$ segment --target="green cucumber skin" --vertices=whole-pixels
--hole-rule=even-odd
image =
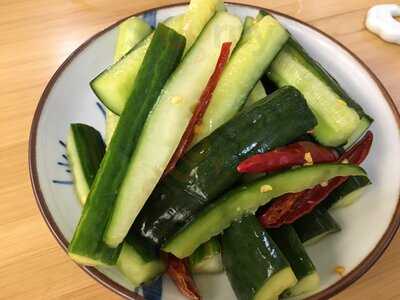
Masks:
[[[85,184],[90,188],[105,152],[105,145],[99,132],[90,126],[83,124],[71,124],[71,128],[72,136],[77,149],[78,159],[82,170],[87,170],[88,175]],[[117,263],[120,270],[127,270],[139,268],[139,269],[149,263],[162,265],[163,263],[160,259],[158,250],[153,247],[148,241],[132,230],[131,230],[125,240]],[[159,274],[156,270],[149,269],[146,274],[141,270],[141,274],[145,275],[146,278],[152,278]],[[135,284],[141,284],[142,277],[135,277],[129,276],[129,279]],[[127,260],[127,252],[129,252],[137,258],[135,261]],[[72,173],[77,166],[71,165]],[[75,187],[80,185],[75,181]]]
[[[198,271],[198,267],[205,261],[215,256],[220,256],[221,254],[221,246],[218,237],[215,237],[203,244],[189,257],[188,262],[191,270],[195,273]],[[222,270],[222,265],[221,267],[221,272]],[[206,271],[208,270],[204,270],[202,271]]]
[[[288,261],[292,268],[296,276],[299,281],[305,277],[311,274],[316,272],[315,266],[310,258],[307,253],[301,241],[293,227],[289,225],[285,225],[276,229],[272,229],[268,230],[268,233],[272,238],[284,255]]]
[[[149,112],[150,111],[167,79],[178,63],[185,47],[185,38],[166,26],[159,24],[138,74],[133,92],[122,114],[108,149],[103,159],[84,208],[79,222],[68,250],[72,255],[86,257],[98,262],[108,264],[115,264],[121,247],[113,249],[103,243],[103,236],[112,207],[127,168],[141,130]],[[132,115],[136,116],[132,122]]]
[[[338,164],[328,163],[302,167],[288,170],[270,175],[249,184],[239,186],[228,192],[218,199],[214,201],[203,209],[197,214],[191,217],[191,222],[180,228],[178,232],[163,245],[162,250],[171,253],[180,258],[190,256],[202,243],[219,234],[225,229],[229,227],[232,222],[241,218],[242,216],[253,213],[261,206],[266,204],[273,199],[287,193],[291,193],[303,191],[332,178],[339,176],[366,175],[365,171],[360,166],[345,164]],[[261,192],[262,187],[266,185],[272,188],[267,192]]]
[[[303,244],[308,245],[312,244],[313,239],[315,241],[327,235],[334,233],[339,232],[341,229],[339,225],[331,215],[325,210],[318,207],[306,215],[302,217],[293,223],[293,226],[297,233],[300,239]]]
[[[236,171],[236,167],[240,161],[256,153],[262,153],[289,143],[315,126],[316,121],[301,94],[295,88],[287,87],[281,89],[265,98],[248,107],[194,147],[179,161],[175,169],[159,184],[135,221],[134,226],[140,228],[142,235],[159,245],[163,243],[175,233],[185,224],[191,221],[193,216],[222,193],[234,185],[240,179],[240,174]]]
[[[368,177],[362,176],[352,176],[344,183],[332,192],[320,205],[322,207],[326,209],[329,209],[336,204],[341,200],[347,195],[359,189],[371,184],[371,182]]]
[[[258,290],[264,285],[267,280],[279,271],[290,266],[282,252],[264,229],[263,229],[254,215],[250,215],[234,223],[223,233],[222,238],[223,256],[222,254],[223,264],[232,287],[236,295],[239,300],[249,300],[254,298]]]
[[[348,142],[346,141],[359,138],[352,135],[356,132],[360,132],[361,135],[366,129],[364,124],[359,120],[367,117],[371,125],[372,119],[368,117],[359,105],[347,95],[339,85],[318,63],[313,60],[292,37],[283,48],[281,52],[276,58],[266,73],[268,77],[278,85],[293,85],[303,89],[303,92],[314,110],[319,121],[319,125],[315,129],[315,136],[321,143],[330,146],[339,146]],[[299,71],[303,68],[309,74],[310,78],[315,78],[321,87],[323,94],[331,101],[325,100],[332,104],[327,110],[331,111],[333,117],[328,116],[326,111],[321,105],[328,107],[328,103],[321,102],[322,98],[318,98],[315,89],[306,86],[304,82],[295,77],[292,78],[285,72],[284,65],[294,63],[302,66]],[[334,98],[345,101],[344,106],[341,107],[340,102],[335,103]],[[344,115],[349,119],[346,125]],[[340,109],[342,113],[339,113]]]
[[[71,129],[79,157],[79,159],[88,188],[92,185],[98,169],[105,152],[105,145],[100,133],[97,130],[90,126],[85,124],[75,123],[77,124],[71,124]]]

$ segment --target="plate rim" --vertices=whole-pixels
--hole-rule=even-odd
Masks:
[[[187,4],[187,1],[180,1],[175,3],[156,6],[136,11],[132,14],[117,21],[100,31],[91,36],[70,54],[57,69],[48,82],[39,100],[32,120],[29,138],[28,160],[30,177],[31,184],[38,208],[47,226],[56,240],[67,254],[68,242],[56,223],[47,206],[45,199],[41,190],[37,168],[36,153],[36,147],[38,126],[43,108],[47,100],[49,94],[60,75],[76,56],[103,34],[113,29],[125,20],[133,16],[136,16],[150,11],[174,7]],[[314,300],[327,299],[337,294],[345,289],[361,277],[373,266],[382,255],[389,245],[394,237],[400,225],[400,194],[391,220],[384,233],[372,251],[349,273],[329,287],[310,296],[305,300]],[[261,6],[250,4],[227,1],[224,3],[266,10],[273,14],[278,15],[299,23],[319,33],[344,50],[361,65],[378,87],[389,106],[397,124],[397,127],[400,131],[400,115],[399,110],[390,94],[375,74],[358,56],[339,41],[333,37],[312,25],[289,15]],[[93,267],[84,266],[76,264],[98,282],[115,293],[127,299],[138,300],[144,300],[142,296],[135,292],[128,289],[116,282]]]

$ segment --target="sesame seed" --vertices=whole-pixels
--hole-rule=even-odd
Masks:
[[[328,182],[326,181],[323,182],[322,181],[320,185],[323,187],[324,187],[328,186]]]
[[[311,165],[313,164],[313,160],[312,156],[310,152],[306,152],[304,156],[304,160],[305,160],[307,165]]]
[[[172,104],[176,104],[180,103],[183,99],[182,97],[178,96],[174,96],[170,98],[172,99],[170,100]]]
[[[346,270],[345,269],[343,266],[337,266],[334,271],[340,276],[344,276]]]
[[[344,159],[340,162],[343,164],[349,164],[349,160],[348,159]]]
[[[194,134],[199,134],[200,133],[202,128],[201,129],[201,125],[195,125],[193,130]]]
[[[262,193],[265,193],[271,191],[272,191],[272,186],[268,185],[262,185],[260,189],[261,194]]]
[[[340,99],[339,99],[335,102],[338,102],[336,103],[343,106],[347,106],[347,104],[344,100]]]

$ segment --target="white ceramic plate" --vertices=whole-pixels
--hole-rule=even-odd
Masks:
[[[400,179],[400,171],[398,160],[400,153],[398,114],[390,97],[378,80],[356,57],[334,40],[315,29],[299,21],[284,15],[273,13],[309,52],[320,63],[337,79],[344,88],[376,120],[372,127],[375,139],[371,154],[364,165],[373,183],[361,200],[351,207],[332,213],[343,229],[339,234],[332,235],[313,246],[307,249],[316,266],[321,277],[321,289],[309,299],[325,299],[341,290],[358,278],[377,260],[389,243],[398,227],[400,217],[398,204]],[[64,143],[70,123],[80,122],[89,124],[103,132],[105,120],[101,105],[89,86],[89,82],[112,62],[117,30],[116,23],[92,38],[77,49],[58,70],[47,86],[40,101],[32,124],[30,146],[30,166],[32,182],[40,210],[54,235],[65,250],[80,216],[81,208],[75,196],[66,160]],[[166,276],[145,287],[135,290],[116,269],[90,268],[84,267],[86,271],[100,282],[125,297],[136,299],[139,292],[147,300],[154,299],[173,300],[184,299]],[[229,283],[225,275],[204,275],[195,277],[204,299],[235,299]],[[185,5],[156,9],[145,14],[146,18],[158,22],[184,11]],[[242,17],[247,15],[254,16],[258,13],[258,9],[252,7],[239,5],[227,5],[229,11]],[[337,265],[345,266],[347,275],[340,279],[333,271]]]

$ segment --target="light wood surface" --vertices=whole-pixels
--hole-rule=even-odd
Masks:
[[[92,35],[116,21],[137,11],[177,1],[162,0],[0,0],[0,7],[0,196],[0,299],[118,299],[117,296],[93,280],[75,265],[60,248],[43,221],[32,194],[28,171],[28,135],[34,111],[41,94],[50,77],[71,52]],[[400,46],[385,43],[364,29],[363,21],[369,6],[386,1],[358,0],[243,0],[243,2],[261,5],[289,14],[310,23],[338,39],[361,58],[379,77],[394,99],[400,106]],[[397,235],[388,249],[376,265],[355,284],[334,299],[378,299],[383,300],[400,299],[400,236]]]

